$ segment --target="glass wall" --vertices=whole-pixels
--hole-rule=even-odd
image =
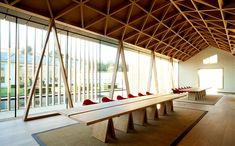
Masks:
[[[125,49],[124,54],[125,52],[125,58],[126,60],[128,77],[130,89],[130,93],[134,95],[138,95],[139,92],[143,94],[147,91],[148,78],[149,74],[150,62],[150,54],[143,53],[139,51],[134,51],[129,49]]]
[[[114,68],[115,60],[117,52],[117,45],[111,45],[105,42],[101,42],[101,49],[100,60],[98,70],[100,73],[100,95],[101,97],[105,96],[109,96],[109,91],[110,93],[112,79]],[[118,80],[116,80],[115,87],[115,89],[117,89],[119,84],[120,84]]]
[[[17,109],[17,116],[22,116],[26,105],[34,79],[34,76],[38,66],[42,50],[46,38],[48,26],[46,26],[31,22],[18,18],[6,16],[0,19],[0,75],[1,79],[0,86],[0,119],[14,116],[14,110]],[[58,29],[58,38],[61,47],[62,57],[68,77],[68,82],[73,102],[75,107],[80,104],[86,99],[91,99],[95,101],[100,102],[101,97],[109,96],[117,51],[117,45],[115,44],[84,36],[67,31]],[[65,86],[62,76],[59,58],[59,53],[55,44],[56,42],[53,33],[51,33],[43,59],[41,68],[39,72],[39,76],[36,82],[36,86],[30,110],[30,114],[52,111],[66,108],[68,102],[65,93]],[[133,50],[125,47],[124,51],[127,67],[127,71],[129,82],[130,92],[136,96],[138,92],[145,93],[147,90],[147,86],[150,64],[150,54]],[[169,60],[156,57],[156,63],[158,74],[159,92],[171,91],[172,82],[169,77],[170,64]],[[126,97],[126,90],[122,68],[122,61],[120,57],[118,68],[116,81],[114,91],[114,100],[118,94]],[[178,64],[174,62],[173,72],[178,72],[177,68]],[[178,77],[177,73],[173,74]]]
[[[178,62],[175,61],[174,60],[172,65],[172,61],[171,63],[170,59],[167,59],[160,57],[155,57],[155,62],[157,73],[157,81],[154,81],[154,77],[152,77],[151,88],[151,92],[156,92],[155,86],[155,82],[157,82],[158,87],[157,88],[158,92],[161,93],[171,92],[173,87],[178,87]]]
[[[13,17],[5,17],[5,19],[0,19],[0,62],[0,70],[1,68],[0,75],[1,78],[0,83],[0,111],[6,111],[13,110],[15,109],[16,87],[16,83],[14,79],[15,78],[16,70],[15,71],[16,63],[16,48],[15,50],[16,42],[16,27],[15,18]],[[12,114],[7,115],[11,117],[15,115],[12,112]]]

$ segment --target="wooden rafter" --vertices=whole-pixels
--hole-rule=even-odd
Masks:
[[[147,16],[144,21],[140,31],[142,32],[146,24],[149,17],[150,17],[150,13],[151,13],[156,2],[156,0],[153,0],[152,4],[151,4],[149,12],[148,12]],[[140,35],[139,33],[135,42],[135,46],[139,40],[140,36]]]
[[[171,30],[174,34],[179,36],[179,37],[185,41],[190,45],[199,51],[197,48],[196,48],[189,42],[183,38],[173,30],[164,23],[162,23],[165,27]],[[144,9],[139,5],[136,5],[142,10],[146,12],[144,13],[148,13],[149,12]],[[150,14],[153,18],[156,18],[154,19],[160,22],[162,21],[160,20],[154,16],[155,15]],[[133,0],[129,0],[131,1]]]
[[[232,50],[230,40],[228,33],[227,26],[227,22],[225,20],[224,12],[222,11],[223,7],[223,0],[218,0],[219,9],[221,14],[224,27],[226,34],[227,40],[229,44],[229,48],[232,53]]]
[[[195,30],[195,31],[199,32],[198,33],[207,44],[209,45],[209,43],[208,42],[198,30],[192,23],[188,18],[177,5],[173,0],[170,0],[170,1],[175,7],[182,15],[189,23]]]
[[[211,30],[208,26],[208,25],[205,21],[198,9],[196,5],[193,0],[191,0],[191,2],[196,10],[196,11],[200,17],[206,27],[210,33],[212,37],[216,43],[218,47],[219,48],[220,48],[218,43],[215,38],[212,32],[211,31]]]
[[[52,10],[51,5],[49,0],[46,0],[47,4],[48,10],[52,19],[54,19],[54,16]]]
[[[104,35],[108,34],[107,33],[107,31],[108,27],[107,29],[108,25],[108,20],[110,16],[109,17],[110,11],[111,0],[108,0],[107,5],[107,11],[106,12],[107,14],[105,22],[104,31]]]
[[[131,13],[132,15],[133,8],[133,4],[131,4],[130,9],[129,9],[126,21],[126,24],[123,31],[121,40],[122,42],[124,38],[126,33],[126,30],[128,26],[130,19]]]
[[[156,38],[151,36],[151,35],[145,33],[145,35],[149,37],[150,38],[152,38],[163,43],[164,44],[169,46],[173,48],[175,48],[171,46],[164,42],[159,40],[159,39]],[[86,7],[88,7],[94,11],[95,11],[100,14],[105,16],[106,14],[100,11],[89,6]],[[125,23],[113,17],[110,17],[110,19],[112,19],[124,25],[125,25]],[[136,31],[140,33],[143,33],[141,31],[136,28],[129,25],[127,26],[129,27]],[[186,53],[181,51],[183,53],[187,55],[190,55]]]
[[[12,6],[21,1],[22,0],[15,0],[11,2],[10,5],[12,5]]]

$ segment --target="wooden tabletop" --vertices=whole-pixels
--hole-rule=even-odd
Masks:
[[[57,111],[59,112],[59,113],[66,116],[70,116],[83,113],[99,110],[106,108],[117,106],[119,106],[125,104],[129,104],[135,102],[142,101],[140,100],[145,100],[162,96],[167,96],[172,94],[166,93],[161,93],[163,94],[149,95],[145,96],[141,96],[134,98],[128,98],[124,100],[115,100],[117,101],[103,103],[95,104],[87,106],[81,106],[74,108],[62,110]]]
[[[85,125],[89,125],[102,121],[115,117],[125,114],[141,109],[154,105],[160,103],[183,97],[187,95],[188,94],[172,94],[170,95],[160,96],[156,98],[151,98],[144,100],[140,100],[137,102],[132,102],[128,104],[122,104],[118,106],[114,106],[106,108],[104,108],[99,110],[95,110],[91,112],[87,112],[71,115],[70,114],[70,118],[81,122],[87,124]]]
[[[209,88],[196,87],[192,87],[192,88],[185,89],[181,89],[180,91],[193,92],[199,92],[209,89]]]

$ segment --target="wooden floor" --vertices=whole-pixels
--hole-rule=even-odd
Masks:
[[[200,107],[199,105],[195,105],[191,107],[194,108],[205,109],[209,110],[208,114],[188,133],[180,143],[179,145],[182,146],[234,146],[235,144],[235,95],[226,95],[220,99],[215,106],[204,106]],[[183,104],[182,106],[188,107],[190,105]]]
[[[226,95],[221,98],[219,102],[215,105],[205,105],[195,104],[180,102],[174,102],[175,106],[196,109],[207,110],[209,111],[199,123],[187,134],[179,144],[181,146],[199,146],[197,145],[204,146],[224,146],[231,146],[235,145],[235,95]],[[31,134],[52,129],[75,123],[75,121],[69,119],[63,116],[58,116],[39,120],[24,122],[20,119],[2,122],[0,122],[0,132],[1,130],[0,139],[0,146],[6,146],[10,145],[14,146],[21,145],[29,145],[31,146],[38,145],[31,135]]]

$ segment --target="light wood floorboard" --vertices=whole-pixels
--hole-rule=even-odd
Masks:
[[[191,109],[192,108],[197,108],[205,110],[206,109],[209,111],[199,123],[187,134],[179,144],[181,146],[213,146],[234,146],[235,144],[235,95],[226,95],[219,101],[218,101],[216,105],[212,106],[201,106],[194,104],[190,104]],[[182,105],[179,105],[178,103],[174,104],[180,106],[186,107],[190,106],[186,104]]]

